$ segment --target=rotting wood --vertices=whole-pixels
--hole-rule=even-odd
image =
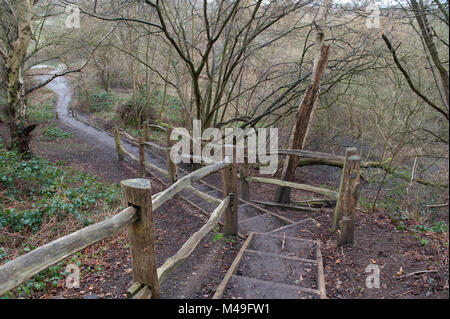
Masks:
[[[349,172],[350,167],[348,165],[348,161],[349,157],[357,154],[357,150],[354,146],[346,149],[343,168],[341,176],[338,196],[333,219],[333,231],[337,230],[339,226],[339,223],[343,215],[343,209],[344,209],[343,205],[344,197],[347,191],[348,184],[347,179]]]
[[[137,209],[133,207],[128,208],[110,218],[99,223],[94,224],[39,247],[34,250],[11,261],[0,267],[0,295],[2,295],[38,273],[46,269],[50,266],[91,245],[120,231],[123,228],[135,222],[138,218]]]
[[[239,252],[225,276],[221,283],[220,283],[213,296],[212,299],[221,299],[228,283],[232,276],[232,275],[236,274],[237,271],[242,258],[245,251],[247,249],[251,242],[253,238],[255,233],[251,232],[242,246]]]
[[[347,244],[354,244],[354,231],[356,211],[359,194],[360,172],[360,157],[355,155],[349,157],[345,164],[346,170],[346,174],[343,181],[343,188],[345,192],[342,197],[342,201],[339,206],[342,217],[339,221],[339,227],[337,235],[337,245],[340,246]],[[337,210],[336,213],[340,213]]]
[[[130,243],[132,259],[133,280],[149,286],[152,293],[152,298],[159,299],[159,284],[157,275],[155,245],[155,239],[151,190],[151,185],[149,180],[143,179],[133,179],[120,182],[125,205],[133,205],[138,207],[138,211],[139,219],[128,227],[128,235]]]
[[[116,127],[114,130],[114,138],[119,161],[123,161],[124,159],[124,154],[123,150],[121,146],[121,143],[119,135],[118,130]]]
[[[198,231],[191,236],[180,249],[175,255],[167,259],[165,263],[157,269],[158,275],[158,279],[160,283],[165,279],[170,272],[184,261],[194,250],[197,246],[200,241],[219,223],[220,219],[224,212],[231,202],[230,197],[226,197],[221,203],[212,213],[210,218],[206,224]]]

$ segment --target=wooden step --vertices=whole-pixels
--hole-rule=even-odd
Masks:
[[[318,264],[316,261],[308,260],[301,260],[297,258],[264,253],[256,251],[246,250],[243,255],[236,272],[236,275],[267,281],[310,289],[318,289],[317,281],[318,275]]]
[[[272,231],[286,225],[286,224],[277,218],[268,213],[262,215],[256,216],[239,222],[238,227],[239,225],[239,232],[244,235],[246,235],[251,232],[256,232],[263,233]]]
[[[313,232],[317,227],[320,227],[320,224],[315,220],[311,218],[308,218],[292,224],[284,226],[278,229],[273,230],[267,233],[274,235],[281,236],[286,236],[294,238],[309,239],[315,239]]]
[[[248,248],[248,249],[268,253],[276,254],[289,257],[293,257],[309,259],[316,259],[316,244],[314,241],[294,238],[283,235],[284,233],[279,234],[281,235],[274,235],[255,233],[254,237]]]
[[[296,286],[294,286],[265,281],[247,277],[233,275],[230,280],[222,298],[229,299],[233,298],[240,299],[319,299],[320,295],[317,290],[307,289]]]
[[[261,215],[259,211],[255,208],[250,205],[246,204],[242,204],[238,206],[238,221],[241,222],[242,222],[248,219]]]

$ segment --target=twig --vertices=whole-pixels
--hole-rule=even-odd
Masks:
[[[423,271],[418,271],[407,274],[402,276],[396,277],[396,279],[408,278],[409,277],[420,274],[429,273],[435,273],[438,271],[436,270],[421,270]]]
[[[286,237],[286,233],[284,231],[283,236],[283,238],[281,250],[282,252],[284,250]]]

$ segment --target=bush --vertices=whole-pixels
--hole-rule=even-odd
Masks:
[[[100,182],[92,175],[80,172],[62,169],[47,161],[34,156],[29,160],[25,161],[14,151],[0,151],[0,190],[4,189],[0,198],[0,227],[9,227],[14,231],[21,232],[25,230],[38,231],[45,217],[57,216],[60,221],[68,215],[72,216],[84,226],[92,224],[91,213],[102,204],[102,208],[116,207],[119,203],[119,189],[117,185],[113,186],[106,185]]]
[[[72,137],[72,134],[64,131],[57,127],[53,126],[49,126],[42,131],[41,136],[41,140],[46,141],[51,141],[59,139],[67,139]]]

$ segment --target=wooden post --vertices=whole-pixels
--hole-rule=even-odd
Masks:
[[[349,169],[348,165],[347,165],[349,157],[357,155],[358,151],[355,147],[351,147],[346,149],[345,157],[342,172],[340,184],[338,197],[336,205],[335,210],[333,221],[333,226],[332,231],[336,231],[339,227],[339,223],[343,215],[343,211],[344,207],[342,205],[346,191],[347,184],[344,182],[347,177],[349,173],[348,169]]]
[[[150,132],[147,120],[145,123],[144,121],[144,140],[145,142],[149,142],[150,140]]]
[[[124,159],[124,155],[121,145],[120,137],[119,134],[117,126],[114,130],[114,138],[117,151],[118,155],[118,159],[119,161],[123,161]]]
[[[139,150],[139,173],[141,177],[145,177],[145,163],[144,165],[145,159],[145,151],[143,139],[144,138],[140,137],[138,138]]]
[[[59,120],[59,117],[58,112],[55,112],[55,119],[58,120]]]
[[[354,230],[356,210],[359,194],[360,168],[360,164],[361,160],[359,156],[353,155],[348,158],[345,164],[347,169],[342,184],[342,188],[345,191],[342,197],[342,201],[340,204],[340,208],[342,213],[342,217],[339,221],[339,226],[337,232],[337,245],[340,246],[347,244],[354,244]]]
[[[143,179],[133,179],[121,181],[121,188],[124,199],[125,206],[133,205],[138,208],[138,220],[128,227],[128,234],[130,243],[132,258],[132,262],[133,280],[149,287],[151,291],[151,298],[155,299],[160,297],[158,277],[157,272],[155,246],[155,241],[154,226],[152,208],[152,199],[151,184],[149,180]]]
[[[236,150],[234,146],[233,151],[233,155],[232,164],[228,167],[222,170],[223,190],[223,198],[230,196],[230,203],[224,214],[224,233],[228,235],[232,235],[234,236],[238,234],[238,204],[237,187],[238,183],[237,176],[236,153]],[[223,151],[223,155],[225,158],[225,145]]]
[[[168,128],[167,131],[167,146],[169,150],[167,150],[167,164],[169,179],[170,184],[171,184],[175,183],[178,179],[177,172],[177,167],[175,163],[173,161],[170,154],[170,148],[174,145],[174,143],[170,138],[173,128]]]
[[[247,180],[248,174],[248,158],[246,155],[244,158],[244,163],[242,163],[241,162],[239,171],[240,177],[240,189],[241,199],[248,201],[250,198],[250,193],[249,184]]]

